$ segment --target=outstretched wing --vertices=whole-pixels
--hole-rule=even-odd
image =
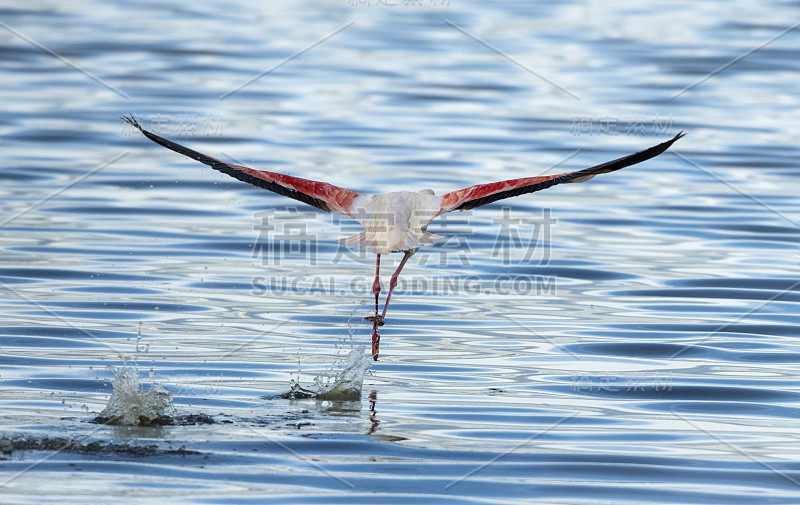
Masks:
[[[132,117],[122,116],[123,120],[136,128],[150,140],[169,149],[201,162],[216,170],[229,175],[237,179],[302,202],[328,212],[333,211],[349,216],[352,202],[360,193],[326,183],[304,179],[283,174],[254,169],[225,162],[175,143],[146,130]]]
[[[598,174],[610,172],[645,161],[662,153],[685,134],[681,132],[670,140],[636,153],[592,167],[577,171],[554,175],[516,179],[473,186],[442,195],[441,213],[457,210],[467,210],[488,204],[498,200],[538,191],[563,183],[573,183],[586,181]]]

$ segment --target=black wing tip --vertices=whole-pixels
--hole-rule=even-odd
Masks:
[[[657,149],[657,155],[662,153],[668,149],[678,140],[682,138],[687,134],[682,130],[672,138],[650,149]]]
[[[136,128],[142,132],[144,132],[143,128],[138,122],[132,114],[128,115],[130,116],[122,115],[121,114],[121,119],[132,126]]]

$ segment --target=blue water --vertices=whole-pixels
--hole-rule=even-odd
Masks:
[[[10,1],[0,7],[0,130],[3,158],[0,180],[0,502],[13,504],[70,503],[584,503],[800,503],[800,219],[798,147],[800,7],[794,2],[474,2],[465,0],[284,2],[79,2],[42,4]],[[223,159],[370,192],[432,188],[437,194],[483,182],[584,168],[687,133],[667,154],[620,172],[447,216],[429,227],[448,240],[413,256],[390,305],[378,360],[366,377],[360,404],[279,399],[294,379],[306,384],[354,345],[368,345],[373,258],[343,251],[335,240],[358,232],[357,224],[233,180],[147,141],[118,118],[130,113],[158,133]],[[172,391],[178,415],[205,415],[212,423],[117,428],[92,422],[111,397],[111,369],[136,358],[144,382],[160,382]],[[384,287],[399,255],[383,261]]]

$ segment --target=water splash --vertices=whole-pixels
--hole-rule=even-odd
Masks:
[[[346,361],[335,362],[331,369],[320,374],[315,377],[311,386],[305,387],[300,384],[299,378],[290,380],[290,391],[280,396],[285,398],[296,399],[314,398],[321,401],[348,402],[360,400],[363,382],[366,373],[372,364],[372,360],[365,347],[359,347],[351,350],[347,355]]]
[[[370,355],[365,352],[366,348],[360,347],[351,350],[342,369],[331,373],[315,376],[314,383],[318,392],[315,397],[319,400],[330,401],[352,401],[360,399],[364,376],[371,366],[372,360]]]
[[[144,389],[139,380],[139,371],[137,367],[123,363],[122,367],[107,366],[114,372],[115,377],[112,381],[113,391],[112,396],[104,410],[100,413],[99,418],[106,424],[147,426],[157,424],[170,413],[175,411],[172,401],[172,393],[159,383],[154,383],[151,389]]]
[[[106,424],[147,426],[160,424],[168,415],[176,410],[172,402],[173,394],[160,383],[154,382],[150,389],[145,389],[139,379],[139,370],[136,358],[131,366],[123,358],[123,364],[120,368],[108,364],[107,369],[112,370],[115,376],[112,381],[113,393],[108,404],[100,414],[97,420]],[[141,326],[137,336],[136,353],[147,352],[147,347],[141,347]]]

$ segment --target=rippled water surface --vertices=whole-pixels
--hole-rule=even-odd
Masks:
[[[0,502],[5,503],[533,503],[800,503],[800,340],[798,54],[800,10],[795,2],[472,2],[467,0],[284,2],[12,2],[0,6],[2,168],[0,172]],[[365,377],[360,402],[286,398],[294,381],[309,387],[319,374],[332,374],[351,349],[368,345],[373,258],[344,251],[335,240],[359,232],[357,224],[234,180],[147,141],[118,118],[130,113],[159,134],[232,162],[330,182],[364,192],[432,188],[437,194],[478,183],[584,168],[656,144],[683,130],[688,134],[663,156],[616,173],[451,215],[429,226],[448,240],[415,254],[405,270],[382,331],[381,356]],[[94,421],[112,396],[112,368],[135,362],[146,388],[159,383],[173,394],[172,422],[161,426],[108,426]],[[384,290],[399,254],[383,260]]]

